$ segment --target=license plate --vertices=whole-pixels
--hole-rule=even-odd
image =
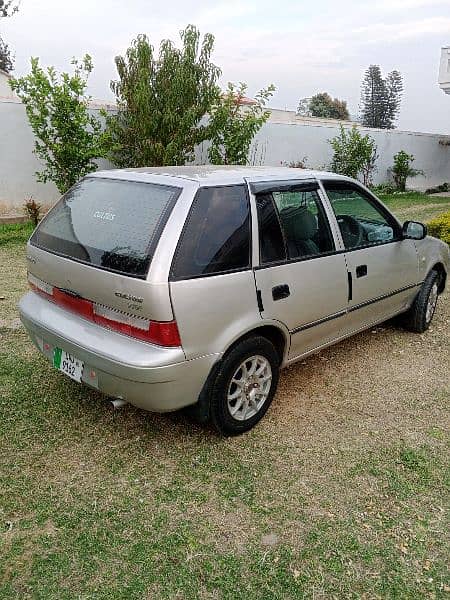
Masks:
[[[82,373],[84,364],[79,359],[65,351],[59,348],[54,348],[53,362],[54,366],[68,376],[78,382],[81,382]]]

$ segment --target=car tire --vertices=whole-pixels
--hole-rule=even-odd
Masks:
[[[211,386],[210,403],[210,417],[213,424],[220,433],[226,436],[238,435],[253,428],[266,413],[273,399],[278,384],[280,359],[275,347],[267,338],[260,336],[252,336],[241,341],[224,356],[217,369]]]
[[[440,279],[439,273],[435,270],[431,270],[422,285],[420,290],[415,299],[411,307],[403,317],[402,322],[405,328],[413,332],[422,333],[428,329],[430,325],[436,308]]]

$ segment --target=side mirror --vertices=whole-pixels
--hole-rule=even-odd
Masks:
[[[427,234],[427,227],[423,223],[412,221],[406,221],[403,225],[402,230],[403,238],[408,239],[421,240],[425,238]]]

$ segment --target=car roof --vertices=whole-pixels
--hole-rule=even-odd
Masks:
[[[155,181],[155,176],[166,177],[197,182],[201,186],[224,185],[240,184],[246,181],[282,180],[291,179],[325,179],[333,178],[346,179],[341,176],[330,172],[296,168],[284,167],[258,166],[212,165],[191,166],[172,166],[135,168],[98,171],[89,175],[90,176],[139,181]]]

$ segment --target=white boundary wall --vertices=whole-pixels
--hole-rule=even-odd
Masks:
[[[28,123],[24,107],[18,99],[11,97],[0,97],[0,213],[15,209],[20,213],[23,201],[31,196],[44,205],[50,205],[58,199],[59,193],[54,185],[37,183],[34,174],[43,167],[33,153],[34,139]],[[277,166],[306,158],[306,166],[310,168],[327,168],[333,155],[328,140],[339,133],[339,123],[331,120],[320,120],[297,118],[293,112],[273,110],[270,119],[256,136],[250,155],[250,163]],[[389,169],[392,165],[394,153],[404,150],[415,156],[414,166],[424,171],[425,175],[409,180],[408,186],[415,189],[424,189],[450,180],[450,136],[394,130],[390,131],[359,128],[374,137],[378,147],[379,158],[374,178],[376,184],[390,179]],[[206,144],[198,149],[196,162],[207,162]],[[106,161],[100,161],[100,168],[113,168]],[[97,112],[100,106],[93,106],[92,110]],[[108,104],[108,110],[114,108]],[[352,126],[346,122],[345,127]]]

